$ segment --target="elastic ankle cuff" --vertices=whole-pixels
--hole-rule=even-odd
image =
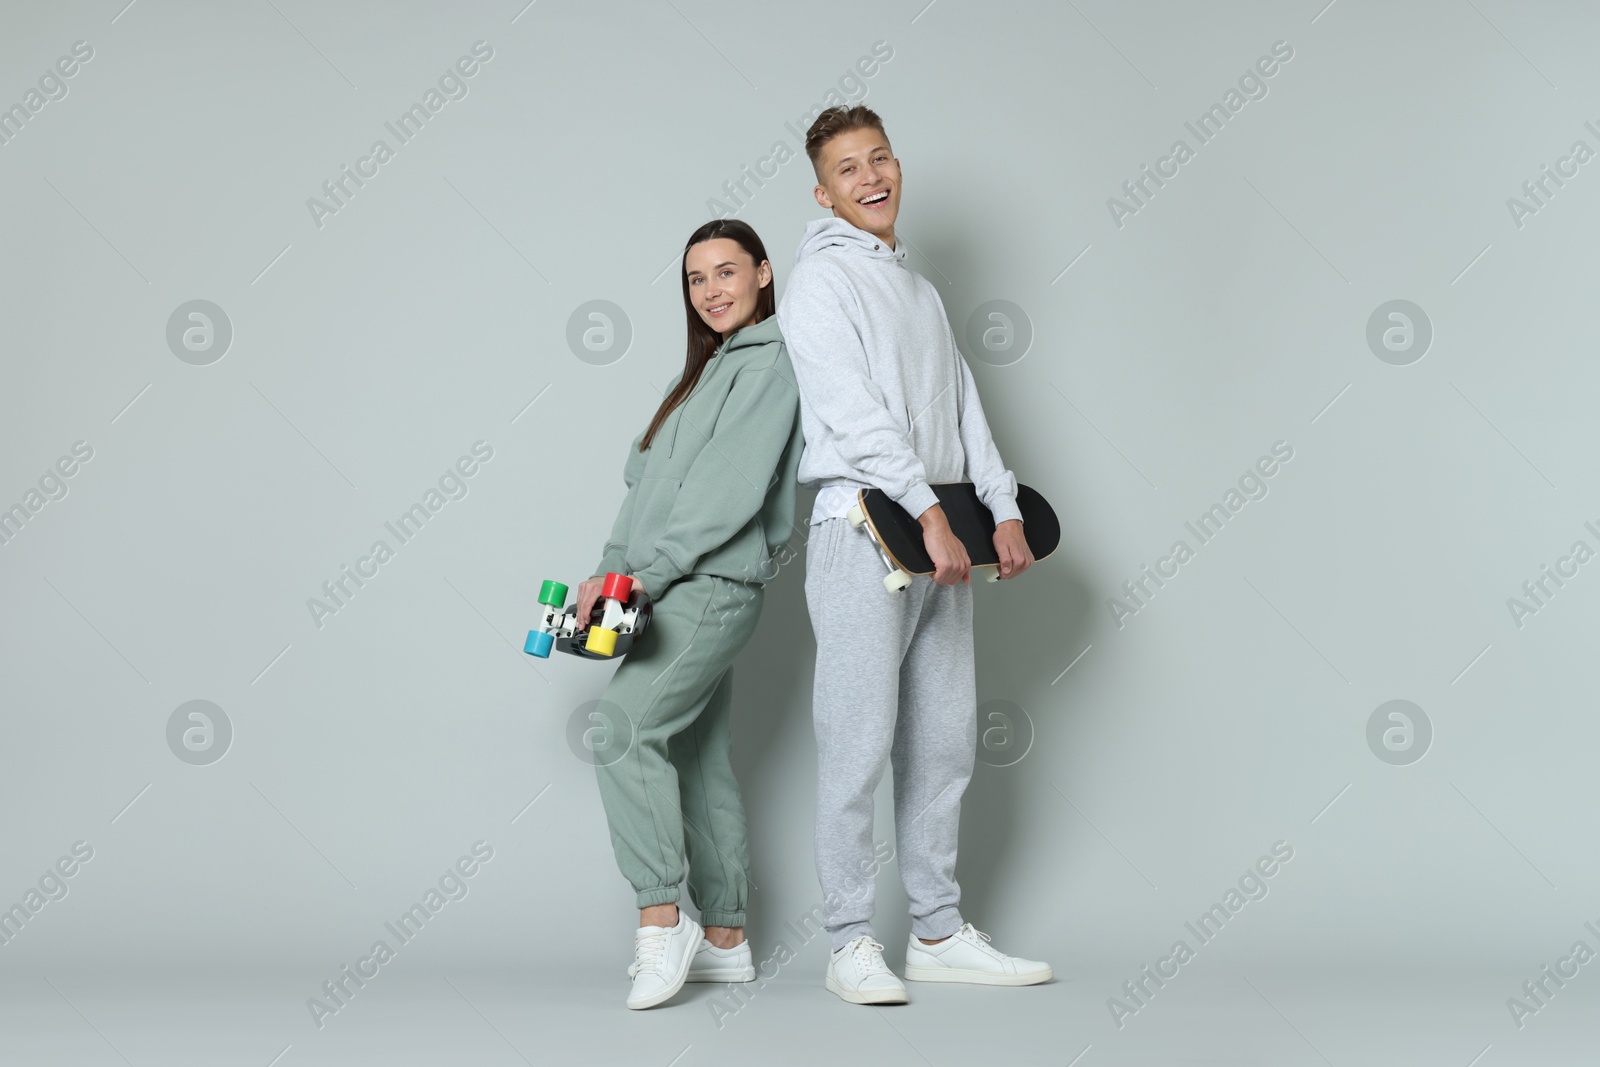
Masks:
[[[746,925],[746,914],[743,910],[733,911],[717,911],[703,910],[701,914],[701,926],[706,927],[715,926],[719,927],[742,928]]]
[[[670,886],[637,891],[636,904],[641,909],[652,906],[678,902],[681,893],[677,886]]]
[[[958,908],[952,905],[939,909],[927,916],[913,918],[912,933],[915,937],[932,941],[940,940],[948,937],[960,930],[963,924]]]
[[[844,947],[851,941],[861,936],[873,937],[873,932],[869,924],[865,922],[858,922],[849,924],[836,930],[831,928],[829,932],[831,947],[831,951],[836,952]]]

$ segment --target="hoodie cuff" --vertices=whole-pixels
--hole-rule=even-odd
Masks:
[[[667,554],[658,551],[654,559],[644,568],[633,573],[633,577],[643,585],[645,593],[653,600],[659,600],[668,586],[686,573],[675,564]]]
[[[905,509],[914,519],[918,519],[929,507],[939,503],[937,495],[926,481],[917,481],[907,492],[897,499],[897,503]]]
[[[1021,522],[1022,516],[1013,494],[995,496],[990,509],[996,526],[1005,521],[1014,519]]]

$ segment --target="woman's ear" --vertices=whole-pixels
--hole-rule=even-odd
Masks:
[[[772,282],[772,273],[770,262],[764,259],[758,267],[758,288],[764,288]]]

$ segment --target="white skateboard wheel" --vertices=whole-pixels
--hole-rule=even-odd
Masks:
[[[904,571],[898,569],[885,576],[884,585],[887,590],[893,593],[902,592],[911,584],[912,577]]]
[[[847,518],[853,528],[859,529],[867,520],[859,502],[852,505],[847,514]]]

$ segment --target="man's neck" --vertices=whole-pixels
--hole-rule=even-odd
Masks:
[[[862,231],[867,232],[886,244],[892,250],[896,250],[896,241],[893,227],[891,226],[886,232]],[[835,212],[835,217],[843,217],[837,212]]]

